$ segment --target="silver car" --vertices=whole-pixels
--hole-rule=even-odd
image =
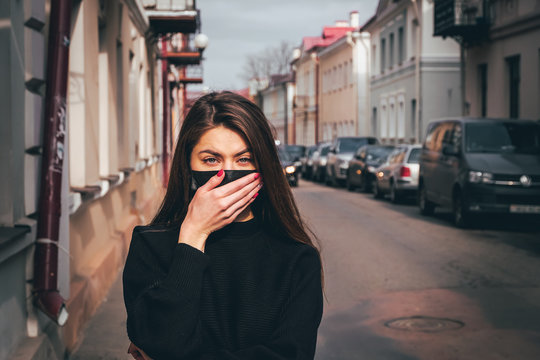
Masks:
[[[312,178],[314,181],[323,182],[325,181],[326,170],[326,166],[327,158],[331,143],[323,143],[318,146],[312,157]]]
[[[418,188],[419,168],[419,162],[422,146],[416,144],[414,145],[401,145],[393,152],[389,156],[387,162],[380,166],[376,171],[376,179],[373,188],[373,193],[376,198],[382,198],[385,194],[389,194],[392,202],[397,203],[401,201],[405,195],[415,195]]]

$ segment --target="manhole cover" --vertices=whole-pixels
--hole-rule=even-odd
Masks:
[[[454,330],[462,328],[465,324],[461,321],[444,318],[438,318],[426,316],[413,316],[411,317],[405,317],[391,320],[385,323],[385,326],[390,328],[404,331],[423,332],[438,332],[450,330]]]

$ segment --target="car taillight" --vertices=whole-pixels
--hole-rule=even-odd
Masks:
[[[411,176],[411,172],[409,167],[405,166],[402,166],[400,169],[400,177],[409,177]]]

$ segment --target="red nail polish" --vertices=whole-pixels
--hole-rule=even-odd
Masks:
[[[260,174],[258,173],[256,173],[254,178],[255,180],[259,178],[260,176]]]
[[[256,193],[253,197],[254,200],[259,194],[260,193]]]
[[[218,173],[217,174],[218,177],[221,177],[222,176],[224,172],[223,169],[220,169]]]

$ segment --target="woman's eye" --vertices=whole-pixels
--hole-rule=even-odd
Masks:
[[[215,158],[206,158],[202,161],[205,163],[209,164],[213,164],[217,163],[217,159]]]
[[[246,157],[242,158],[240,158],[239,161],[241,163],[247,163],[251,162],[251,159]]]

